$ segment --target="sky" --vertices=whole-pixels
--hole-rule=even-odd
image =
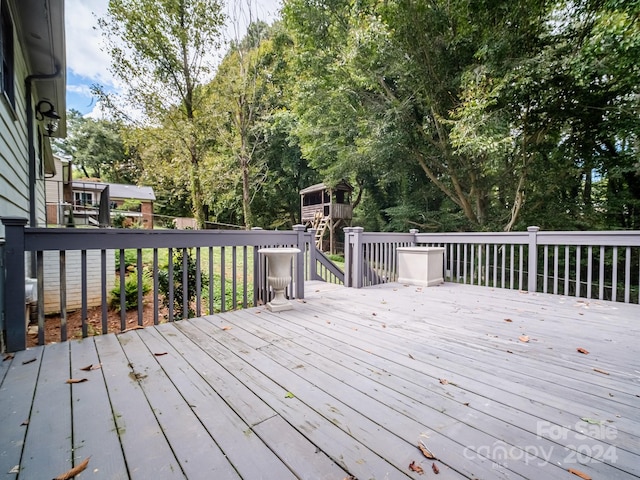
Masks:
[[[118,91],[118,84],[109,72],[110,58],[101,48],[102,44],[101,32],[98,28],[96,19],[105,15],[107,10],[108,0],[65,0],[66,26],[67,96],[67,110],[75,109],[87,116],[99,116],[99,110],[90,91],[92,85],[99,84],[109,91]],[[251,4],[258,18],[270,23],[277,17],[280,6],[280,0],[229,0],[227,10],[230,15],[237,11],[240,4],[244,5]],[[227,30],[227,38],[235,38],[233,27],[229,26]]]

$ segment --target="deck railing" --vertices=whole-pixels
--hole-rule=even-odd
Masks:
[[[266,260],[257,254],[260,247],[298,247],[301,251],[294,260],[297,266],[287,293],[290,298],[304,298],[304,283],[307,263],[314,254],[315,246],[313,236],[300,224],[291,231],[232,231],[208,230],[196,231],[154,230],[25,228],[26,219],[4,217],[2,221],[5,227],[5,316],[6,348],[9,352],[26,348],[25,309],[25,277],[37,277],[38,343],[67,340],[68,298],[75,294],[80,298],[79,305],[83,337],[89,334],[87,291],[88,277],[98,277],[101,312],[100,333],[108,333],[108,308],[111,286],[107,276],[117,277],[116,286],[120,286],[120,324],[118,330],[129,328],[126,318],[126,276],[136,276],[137,285],[150,284],[153,324],[163,321],[162,311],[170,322],[176,318],[175,307],[184,319],[190,310],[197,316],[264,303],[269,300],[270,293],[266,287]],[[45,338],[45,274],[52,259],[55,266],[55,280],[57,285],[60,338]],[[137,325],[143,325],[143,288],[137,288]],[[163,310],[160,304],[160,278],[164,273],[167,284],[167,307]],[[72,272],[77,278],[77,292],[68,289]],[[77,267],[71,272],[71,257],[77,257]],[[193,297],[178,292],[189,292],[190,288],[196,291]],[[111,270],[117,261],[119,265],[117,275]],[[181,265],[174,260],[182,253]]]
[[[415,230],[405,234],[369,233],[358,227],[345,229],[345,286],[359,287],[398,280],[396,247],[409,246],[444,246],[444,279],[448,281],[493,287],[576,296],[581,298],[609,300],[630,303],[640,303],[640,231],[550,232],[541,231],[536,227],[529,227],[527,232],[491,233],[419,233]]]

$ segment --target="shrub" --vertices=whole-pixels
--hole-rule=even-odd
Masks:
[[[183,318],[183,304],[185,292],[183,286],[183,249],[177,249],[173,258],[173,319],[175,320]],[[188,286],[186,294],[189,307],[186,317],[190,318],[195,316],[195,312],[191,306],[195,300],[198,293],[196,290],[197,268],[195,257],[189,248],[186,252],[187,256],[187,278]],[[164,306],[169,306],[169,285],[170,279],[168,266],[158,271],[158,284],[159,292],[163,294],[163,298],[162,302]],[[201,287],[204,291],[208,285],[208,276],[202,272],[200,273]]]
[[[125,292],[125,307],[127,311],[138,307],[138,282],[137,273],[134,269],[133,273],[127,275],[124,282]],[[118,281],[115,286],[110,292],[111,296],[109,300],[109,306],[116,311],[120,311],[120,282]],[[144,272],[142,276],[142,291],[143,295],[149,292],[151,288],[151,280],[148,273]]]

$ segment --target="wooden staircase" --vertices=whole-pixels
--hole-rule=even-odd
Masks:
[[[322,242],[325,232],[329,225],[329,220],[330,220],[328,216],[324,216],[319,212],[317,212],[311,227],[315,230],[315,243],[318,250],[322,251]]]

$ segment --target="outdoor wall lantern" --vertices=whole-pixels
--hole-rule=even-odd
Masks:
[[[37,121],[45,121],[45,127],[47,132],[47,136],[51,137],[53,133],[57,131],[58,127],[58,123],[61,117],[55,110],[54,105],[49,101],[45,100],[41,100],[36,107],[36,112],[35,116]]]

